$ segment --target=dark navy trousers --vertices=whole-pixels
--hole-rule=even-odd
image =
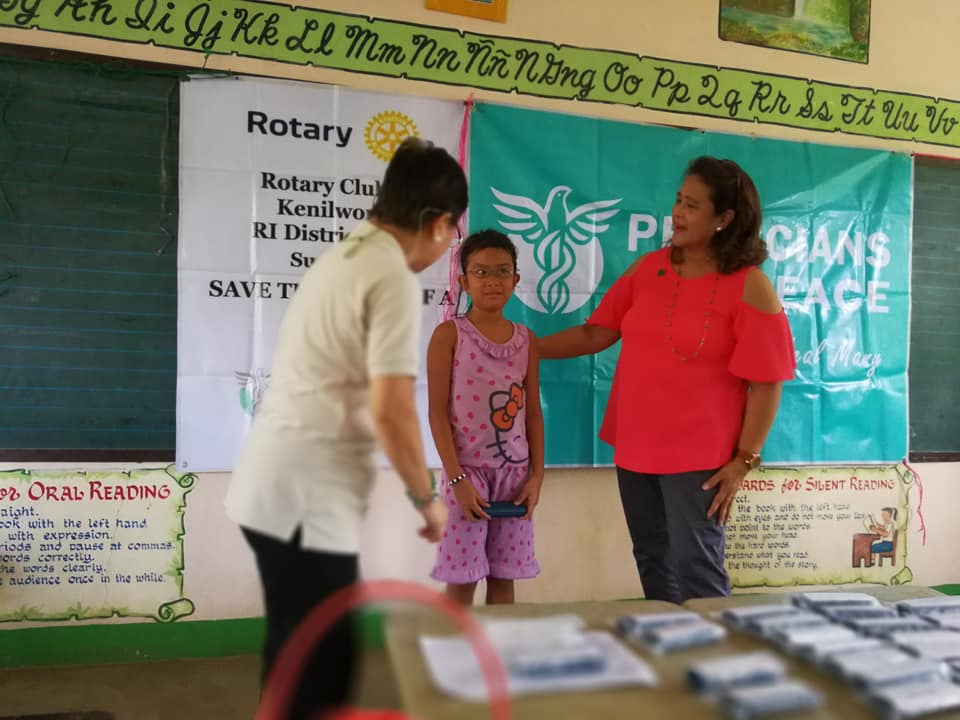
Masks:
[[[724,567],[725,538],[724,528],[706,514],[717,490],[702,491],[701,485],[714,474],[715,470],[659,475],[638,473],[618,467],[617,472],[620,495],[645,598],[678,603],[694,598],[726,596],[730,594],[729,579]]]

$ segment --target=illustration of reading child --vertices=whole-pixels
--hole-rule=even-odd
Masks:
[[[882,539],[871,544],[871,553],[876,553],[891,552],[893,549],[893,535],[895,531],[895,523],[897,516],[897,509],[890,507],[886,507],[881,509],[881,522],[870,525],[869,530],[874,533],[880,536]]]
[[[472,604],[478,580],[486,579],[486,603],[495,605],[514,602],[514,580],[535,577],[540,569],[534,553],[532,515],[539,499],[544,473],[544,439],[535,338],[527,328],[507,320],[502,313],[519,280],[516,248],[503,233],[487,230],[470,235],[459,250],[460,288],[470,299],[468,312],[436,327],[428,348],[427,363],[430,426],[443,467],[441,494],[451,511],[431,576],[447,584],[447,596],[464,605]],[[486,510],[493,501],[507,501],[526,506],[525,516],[491,519]]]

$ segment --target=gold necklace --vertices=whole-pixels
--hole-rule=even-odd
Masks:
[[[696,359],[704,346],[709,327],[719,279],[719,272],[715,273],[713,282],[704,317],[703,331],[700,339],[693,354],[688,357],[679,352],[673,343],[672,332],[672,322],[674,310],[676,308],[680,285],[682,279],[674,268],[676,276],[673,292],[668,308],[665,324],[666,332],[666,339],[670,347],[672,354],[679,356],[681,363]]]

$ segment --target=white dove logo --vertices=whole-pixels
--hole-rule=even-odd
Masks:
[[[500,225],[517,245],[519,265],[523,267],[535,266],[539,271],[530,282],[524,281],[531,275],[522,273],[516,297],[532,309],[549,314],[571,313],[586,303],[599,284],[603,271],[603,258],[598,236],[609,229],[608,221],[621,210],[613,207],[623,199],[594,201],[569,210],[567,201],[573,190],[560,184],[551,190],[543,207],[526,197],[504,193],[491,186],[491,191],[499,203],[493,206],[501,215]]]

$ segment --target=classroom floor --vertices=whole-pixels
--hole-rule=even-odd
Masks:
[[[0,671],[0,720],[33,720],[34,716],[56,715],[57,720],[73,720],[70,714],[82,711],[99,711],[113,714],[111,720],[249,720],[255,712],[258,695],[259,658],[254,656],[148,662],[126,665],[30,668]],[[358,689],[356,705],[369,708],[399,708],[399,699],[390,674],[384,649],[367,651],[364,670]]]

